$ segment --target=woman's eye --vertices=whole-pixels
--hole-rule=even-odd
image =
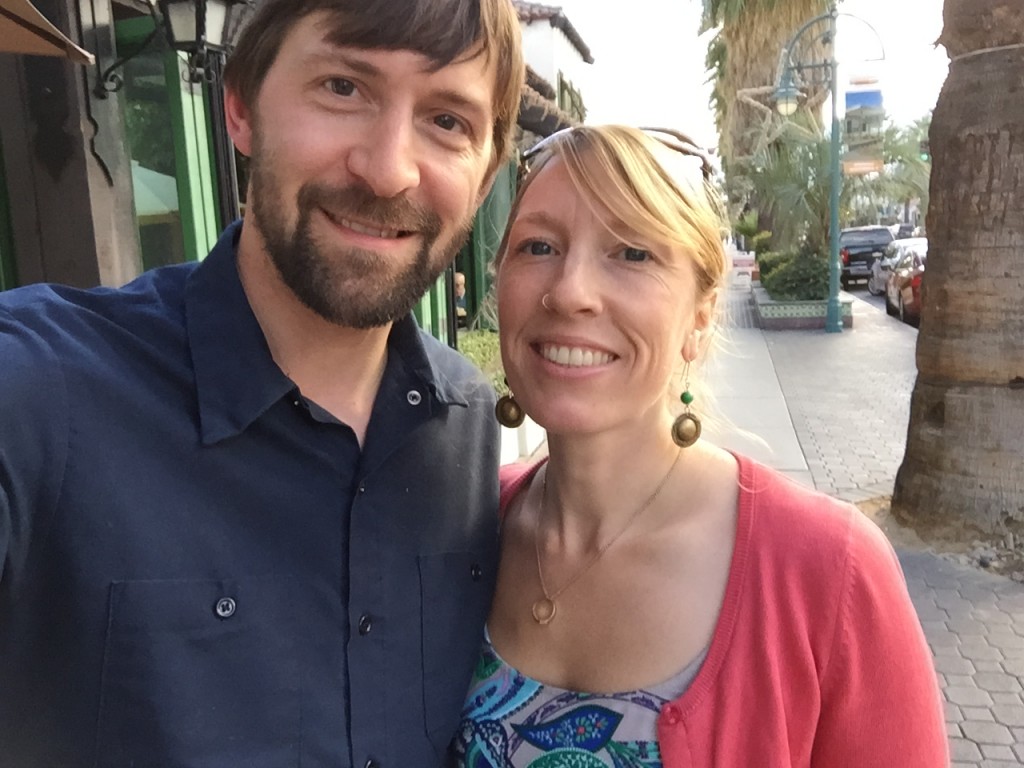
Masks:
[[[449,114],[443,114],[435,117],[434,121],[436,125],[446,131],[453,131],[459,127],[459,122],[457,118]]]
[[[519,248],[520,252],[527,253],[534,256],[539,256],[550,255],[553,251],[551,245],[543,241],[537,240],[532,240],[525,243]]]
[[[354,92],[355,86],[352,81],[342,78],[332,78],[327,81],[327,86],[334,94],[342,96],[349,96]]]
[[[633,247],[626,247],[623,251],[623,257],[625,261],[636,262],[642,262],[650,260],[651,256],[650,251]]]

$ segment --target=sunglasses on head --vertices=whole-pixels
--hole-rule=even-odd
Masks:
[[[672,129],[648,127],[640,127],[640,131],[667,147],[685,156],[692,157],[700,161],[701,173],[705,182],[710,181],[713,174],[713,169],[706,153],[691,139],[686,135]],[[523,153],[520,158],[520,180],[529,173],[529,162],[548,146],[578,130],[578,125],[562,129],[542,139]]]

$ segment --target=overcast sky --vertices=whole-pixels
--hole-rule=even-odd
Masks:
[[[595,60],[581,86],[589,112],[588,122],[617,122],[662,125],[683,129],[704,145],[714,146],[718,139],[708,105],[709,91],[703,66],[708,36],[698,37],[701,0],[632,0],[614,3],[603,0],[559,0],[562,7],[592,51]],[[869,29],[854,19],[839,18],[839,54],[845,78],[855,71],[867,71],[879,75],[887,112],[897,124],[908,124],[933,108],[948,68],[945,50],[932,47],[942,28],[942,0],[844,0],[839,11],[859,16],[877,28],[885,49],[885,63],[865,66],[857,60],[877,55],[878,45]]]

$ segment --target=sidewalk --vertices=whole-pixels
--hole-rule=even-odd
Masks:
[[[705,373],[716,409],[727,421],[707,428],[709,440],[753,457],[808,485],[853,503],[890,494],[904,451],[911,393],[916,376],[915,353],[917,331],[887,316],[883,310],[859,300],[854,303],[854,329],[838,334],[810,331],[763,332],[753,327],[747,290],[731,290],[724,295],[729,331]],[[1024,584],[955,563],[929,551],[898,551],[910,592],[936,660],[936,668],[944,691],[954,768],[1010,768],[1024,765]]]

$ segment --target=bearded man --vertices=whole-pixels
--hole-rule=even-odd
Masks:
[[[204,262],[154,270],[119,290],[31,286],[0,295],[0,762],[13,768],[61,766],[239,767],[439,765],[455,730],[489,606],[496,568],[497,439],[492,390],[472,366],[418,329],[409,311],[453,259],[497,171],[510,154],[523,74],[518,20],[509,0],[264,0],[243,32],[225,70],[226,123],[237,149],[251,158],[246,218],[228,228]]]

